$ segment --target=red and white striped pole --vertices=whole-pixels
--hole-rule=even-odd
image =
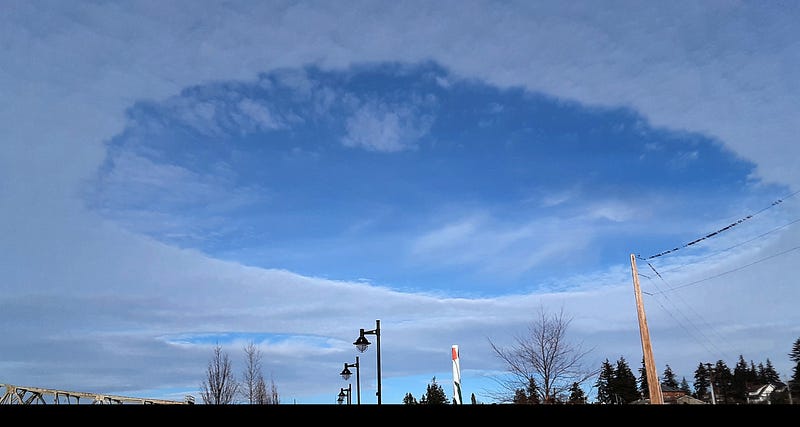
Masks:
[[[461,378],[460,373],[460,367],[459,352],[458,345],[453,345],[451,350],[452,356],[453,383],[454,387],[454,398],[455,404],[462,404]]]

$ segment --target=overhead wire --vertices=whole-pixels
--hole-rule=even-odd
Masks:
[[[644,259],[637,254],[637,258],[645,261],[666,255],[696,244],[733,228],[769,209],[784,202],[785,200],[794,196],[800,192],[800,189],[780,199],[775,200],[771,204],[752,214],[746,216],[722,228],[707,234],[706,235],[696,239],[681,246],[652,255]]]
[[[676,286],[661,292],[656,293],[660,294],[691,286],[726,275],[736,272],[760,263],[776,257],[781,256],[800,249],[800,245],[781,252],[759,259],[755,261],[733,269],[725,271],[715,275],[691,282]]]
[[[680,246],[650,256],[646,258],[636,255],[638,259],[645,261],[656,276],[668,287],[662,291],[656,280],[642,274],[638,275],[652,281],[658,292],[642,292],[648,295],[653,296],[657,304],[683,329],[691,336],[695,336],[672,312],[666,308],[658,298],[659,297],[670,303],[681,316],[698,332],[702,339],[695,339],[710,353],[725,354],[719,349],[713,343],[694,322],[680,310],[674,302],[669,299],[668,292],[694,285],[747,268],[770,259],[798,250],[800,246],[760,259],[740,267],[726,271],[710,277],[677,286],[671,286],[649,261],[675,252],[681,249],[689,247],[716,236],[735,227],[780,204],[785,200],[799,194],[800,189],[780,199],[776,200],[769,205],[754,213],[746,216],[726,226]],[[746,241],[736,244],[716,253],[697,259],[691,263],[696,263],[711,256],[715,256],[751,242],[758,240],[771,233],[799,222],[799,218],[788,223],[775,228]],[[707,325],[707,330],[716,331],[708,322],[687,303],[682,301],[700,319]],[[706,346],[706,342],[715,347],[713,351]],[[680,266],[666,271],[673,271],[685,267]],[[718,337],[722,342],[725,338]]]
[[[763,238],[768,235],[782,229],[794,224],[800,222],[800,217],[787,223],[774,228],[750,239],[741,242],[707,255],[694,258],[691,262],[687,262],[679,266],[664,270],[661,270],[665,273],[681,270],[682,269],[689,265],[697,264],[710,258],[717,256],[736,248]]]
[[[719,355],[723,355],[726,353],[719,349],[707,335],[684,313],[680,310],[676,304],[670,300],[668,294],[659,292],[659,296],[672,303],[676,311],[680,313],[683,317],[699,334],[703,339],[696,339],[710,354],[715,352]],[[707,330],[716,331],[705,319],[702,315],[695,310],[678,294],[681,299],[683,304],[687,306],[694,314],[698,318],[704,323]],[[655,300],[659,305],[665,311],[690,335],[692,334],[668,309],[656,298]],[[648,265],[658,278],[668,286],[669,284],[650,262],[647,262]],[[723,337],[717,333],[715,338],[721,341],[726,341]],[[714,347],[714,350],[709,349],[706,345],[706,341]],[[654,280],[654,286],[659,289],[658,285]]]

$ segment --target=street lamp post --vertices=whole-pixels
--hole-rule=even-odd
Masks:
[[[357,395],[357,404],[360,405],[360,369],[359,358],[360,357],[356,356],[356,362],[352,364],[344,363],[344,369],[340,374],[344,380],[348,380],[352,374],[349,368],[354,366],[356,369]]]
[[[357,340],[353,343],[362,354],[371,343],[367,340],[365,335],[376,335],[377,369],[377,391],[376,393],[378,406],[381,404],[381,361],[380,338],[380,320],[376,320],[376,329],[370,330],[360,329],[360,334]]]
[[[340,389],[340,393],[338,394],[337,399],[338,404],[342,404],[344,401],[346,397],[348,403],[346,404],[351,405],[352,400],[351,399],[351,393],[352,391],[351,384],[348,384],[348,388],[342,388]]]

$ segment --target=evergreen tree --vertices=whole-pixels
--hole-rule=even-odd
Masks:
[[[793,397],[796,394],[800,395],[800,361],[798,361],[793,369],[793,374],[788,384],[790,388]]]
[[[471,404],[476,405],[474,404],[478,404],[477,403],[476,397],[474,393],[471,393]]]
[[[679,389],[687,395],[691,395],[691,391],[688,382],[685,377],[682,377],[682,379],[679,386]]]
[[[800,363],[800,338],[798,338],[793,344],[791,352],[789,354],[791,362],[792,361],[796,363]]]
[[[700,363],[696,369],[694,375],[694,392],[693,397],[709,402],[711,400],[709,391],[710,383],[710,377],[706,364]]]
[[[427,389],[425,394],[420,401],[421,404],[435,405],[440,404],[447,404],[448,400],[442,386],[436,382],[436,377],[434,376],[431,383],[428,384]]]
[[[418,404],[418,403],[415,397],[409,392],[408,394],[407,392],[403,399],[403,404],[409,405],[413,405]]]
[[[731,397],[735,403],[747,403],[747,399],[748,387],[751,385],[748,381],[748,375],[749,367],[742,355],[739,355],[738,361],[734,368],[731,384]]]
[[[611,404],[615,403],[614,398],[614,394],[612,389],[614,376],[614,369],[607,358],[605,359],[601,366],[600,372],[595,385],[597,389],[597,399],[600,404]]]
[[[641,362],[641,366],[639,369],[639,389],[640,393],[645,399],[649,399],[649,384],[647,379],[645,361],[644,356]]]
[[[574,382],[570,389],[570,394],[568,399],[568,403],[573,404],[584,404],[586,401],[586,397],[584,391],[582,390],[577,382]]]
[[[780,376],[775,369],[770,359],[768,357],[766,360],[766,365],[764,373],[765,373],[765,383],[776,383],[780,382]]]
[[[676,376],[669,365],[667,364],[663,373],[662,384],[674,388],[678,389],[678,382]]]
[[[613,389],[619,402],[619,403],[626,404],[638,400],[641,396],[639,393],[636,378],[623,356],[619,358],[614,372]]]
[[[540,398],[540,391],[534,377],[529,377],[528,384],[525,389],[517,389],[513,399],[513,403],[518,404],[537,404],[541,403]]]
[[[712,371],[712,386],[713,386],[717,402],[728,404],[733,403],[732,394],[732,373],[730,369],[724,361],[718,359]]]
[[[789,353],[789,357],[791,361],[795,362],[792,375],[788,385],[790,392],[793,396],[796,394],[800,394],[800,337],[793,344],[791,352]]]
[[[755,363],[751,360],[749,369],[748,370],[747,379],[748,377],[748,382],[752,384],[758,384],[760,383]]]
[[[760,384],[765,384],[769,381],[767,381],[767,377],[766,370],[762,362],[758,364],[757,373],[757,382]]]
[[[515,390],[515,393],[512,402],[514,404],[528,404],[528,398],[526,394],[524,389],[519,388]]]
[[[526,389],[528,402],[530,404],[537,404],[541,403],[540,396],[540,390],[536,382],[534,377],[530,377],[528,385]]]

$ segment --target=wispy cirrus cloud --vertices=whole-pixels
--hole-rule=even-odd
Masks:
[[[433,121],[433,117],[418,113],[413,105],[389,105],[382,103],[369,102],[360,106],[346,122],[346,134],[342,140],[343,144],[350,147],[358,147],[373,151],[390,152],[396,152],[415,148],[418,140],[427,134]]]

